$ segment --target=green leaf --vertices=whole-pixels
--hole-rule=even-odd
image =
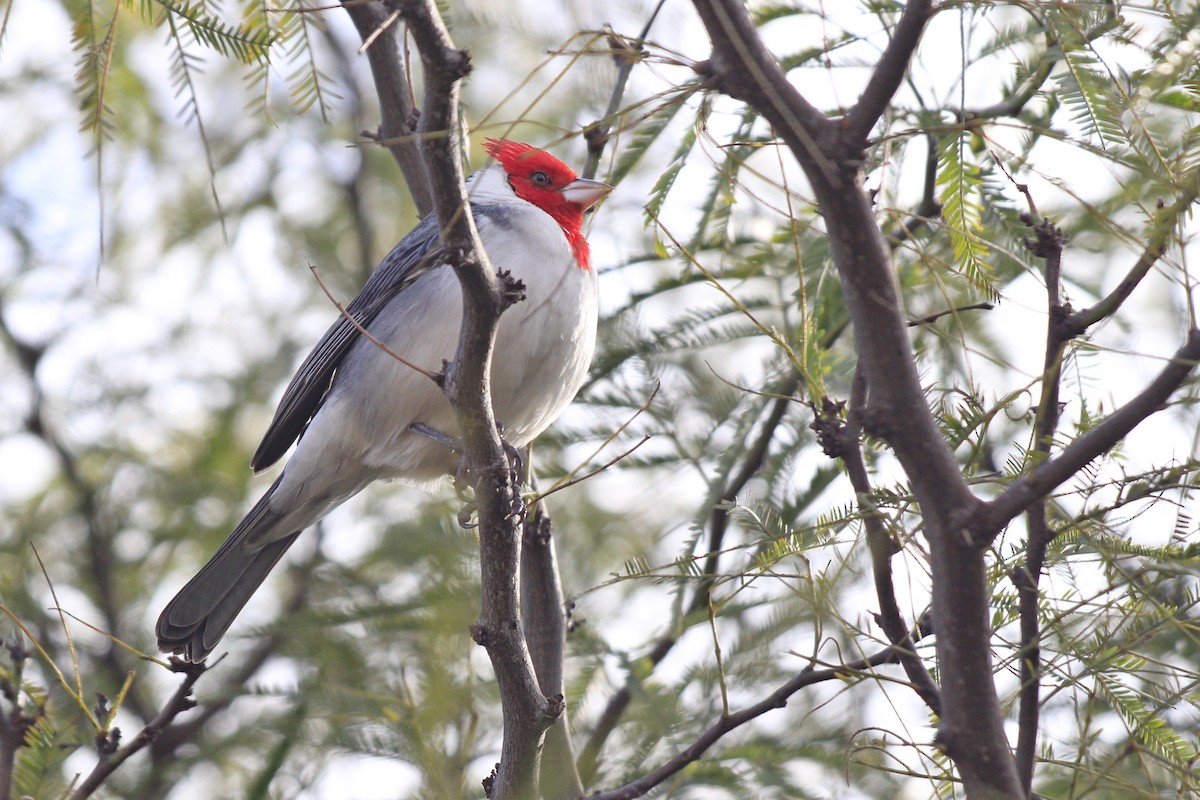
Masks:
[[[956,136],[948,137],[943,141],[939,158],[937,185],[941,187],[940,202],[942,206],[942,217],[952,242],[955,260],[969,283],[993,301],[999,300],[999,289],[995,286],[993,271],[988,263],[989,247],[980,234],[983,228],[982,219],[981,190],[982,182],[979,166],[973,162],[962,159],[968,134],[964,132]]]

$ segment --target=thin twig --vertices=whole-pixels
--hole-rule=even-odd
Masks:
[[[908,327],[915,327],[927,324],[931,324],[945,316],[958,314],[965,311],[976,310],[993,310],[995,306],[989,302],[981,302],[960,306],[934,313],[918,319],[907,321]]]
[[[728,479],[714,499],[708,525],[708,554],[703,571],[704,578],[697,587],[683,616],[684,621],[707,606],[708,594],[714,582],[729,520],[730,504],[762,467],[775,433],[791,403],[791,395],[798,387],[798,376],[792,375],[788,396],[781,390],[755,440],[748,449],[740,469]],[[636,678],[631,674],[623,685],[607,702],[579,756],[579,770],[585,781],[590,781],[598,768],[600,753],[608,737],[619,722],[632,699]],[[661,637],[644,657],[650,669],[656,667],[672,650],[679,640],[680,633],[676,632]]]
[[[594,451],[585,458],[574,468],[548,489],[546,493],[540,496],[546,496],[558,489],[560,483],[572,480],[583,467],[594,459],[623,433],[637,419],[650,408],[661,387],[661,382],[656,382],[655,386],[644,402],[632,415],[606,436],[604,440],[596,447]],[[537,497],[531,502],[536,503]]]
[[[645,434],[639,441],[629,448],[602,465],[593,469],[586,473],[555,485],[544,493],[535,495],[527,502],[531,505],[536,504],[555,493],[561,490],[582,482],[606,470],[630,455],[652,438],[654,434]]]
[[[441,375],[420,367],[401,356],[384,343],[371,334],[357,319],[347,311],[343,304],[334,297],[321,278],[315,265],[310,264],[309,268],[318,284],[329,300],[338,310],[342,316],[354,326],[356,330],[386,354],[400,363],[414,370],[437,383],[441,382]]]
[[[631,41],[620,38],[610,30],[607,39],[618,66],[617,75],[608,105],[601,119],[584,130],[584,135],[588,145],[588,156],[581,176],[587,178],[594,178],[598,170],[601,157],[610,137],[611,127],[607,121],[614,118],[621,106],[627,84],[633,68],[641,59],[644,52],[644,44],[659,13],[667,0],[659,0],[636,39]]]

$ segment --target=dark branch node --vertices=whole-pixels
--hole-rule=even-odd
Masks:
[[[523,528],[523,544],[528,547],[544,548],[551,542],[553,533],[552,524],[549,516],[543,513],[540,503]]]
[[[543,714],[546,722],[552,724],[558,720],[562,715],[566,707],[564,694],[560,693],[556,693],[555,695],[546,697],[546,704],[543,710]]]
[[[584,138],[588,148],[589,155],[597,155],[602,154],[603,150],[610,138],[610,126],[606,124],[600,124],[588,128],[584,133]]]
[[[502,310],[506,309],[513,305],[526,299],[526,288],[523,282],[515,277],[507,270],[498,270],[497,275],[500,285]]]
[[[479,624],[470,626],[469,631],[472,638],[477,644],[486,648],[488,647],[492,640],[491,631],[484,626]]]
[[[494,767],[490,774],[482,780],[482,785],[486,798],[491,798],[497,777],[497,773],[500,766],[498,762]]]
[[[1027,213],[1022,213],[1019,218],[1023,223],[1033,229],[1035,234],[1035,239],[1023,238],[1023,244],[1035,255],[1044,259],[1060,256],[1067,240],[1066,236],[1060,228],[1049,220],[1044,217],[1040,223],[1035,223],[1033,216]]]
[[[816,433],[817,440],[825,454],[832,458],[840,458],[847,452],[846,429],[844,414],[846,406],[845,401],[833,401],[827,397],[823,397],[821,403],[821,409],[817,408],[815,404],[809,404],[815,417],[813,422],[808,426]]]
[[[473,67],[470,52],[464,48],[447,52],[446,65],[455,80],[460,80],[467,77],[472,71]]]
[[[103,730],[97,733],[94,740],[96,748],[102,760],[106,757],[111,755],[120,749],[121,732],[119,728],[114,727],[108,730]]]

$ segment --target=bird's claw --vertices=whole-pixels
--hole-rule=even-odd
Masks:
[[[459,526],[468,530],[479,526],[477,521],[472,521],[478,510],[478,505],[474,498],[470,470],[460,440],[422,423],[413,423],[409,430],[433,440],[462,456],[452,477],[456,493],[465,506],[456,514]],[[520,490],[525,476],[525,462],[522,452],[503,438],[503,425],[497,421],[497,429],[508,466],[510,483],[513,488],[513,499],[507,519],[515,519],[519,524],[523,524],[529,513]]]
[[[497,428],[501,438],[501,442],[509,468],[509,477],[512,488],[512,503],[507,519],[515,519],[518,524],[523,524],[529,513],[520,490],[523,484],[525,475],[525,463],[523,454],[518,448],[512,445],[504,438],[503,424],[497,421]]]

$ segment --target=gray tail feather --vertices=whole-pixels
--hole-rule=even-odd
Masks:
[[[212,651],[245,605],[278,561],[299,535],[300,530],[274,541],[255,551],[248,551],[243,544],[252,531],[264,524],[270,524],[272,515],[268,509],[268,500],[279,484],[281,475],[231,534],[214,556],[180,591],[167,605],[159,617],[156,628],[159,649],[164,652],[180,654],[184,660],[194,663],[204,660]]]

